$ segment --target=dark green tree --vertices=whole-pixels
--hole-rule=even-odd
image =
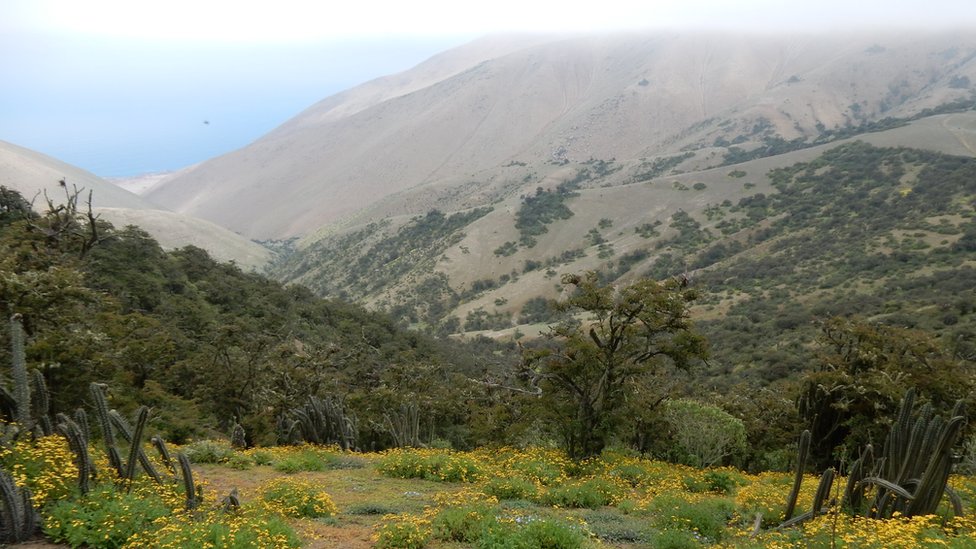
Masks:
[[[922,398],[938,407],[949,407],[958,400],[972,401],[974,387],[974,364],[953,356],[944,350],[931,335],[923,331],[876,324],[854,319],[833,318],[823,323],[820,341],[819,363],[817,369],[804,375],[797,403],[799,414],[812,434],[811,459],[819,470],[834,464],[839,446],[845,445],[849,450],[871,443],[878,447],[888,430],[891,415],[897,410],[902,395],[913,387]]]
[[[707,353],[705,340],[692,329],[687,309],[697,295],[684,281],[675,279],[660,282],[650,279],[641,279],[626,287],[620,288],[601,284],[595,272],[579,275],[565,275],[561,283],[576,287],[573,295],[559,306],[567,312],[575,313],[573,320],[551,327],[548,335],[549,345],[524,351],[521,374],[541,397],[543,409],[549,412],[559,430],[567,451],[574,459],[600,454],[610,439],[626,423],[621,413],[636,400],[647,407],[659,404],[663,397],[647,398],[645,389],[678,370],[687,370],[695,360],[704,359]]]

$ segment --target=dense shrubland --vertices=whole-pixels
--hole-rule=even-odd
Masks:
[[[679,210],[667,225],[639,227],[655,245],[608,260],[605,270],[560,278],[569,298],[526,301],[518,320],[551,324],[545,337],[516,345],[479,338],[459,343],[404,329],[390,317],[213,261],[196,247],[166,252],[138,227],[115,228],[94,218],[70,191],[68,204],[40,216],[16,193],[0,188],[0,315],[17,320],[0,326],[0,364],[15,365],[0,402],[5,423],[0,464],[14,475],[0,480],[19,538],[32,532],[33,507],[40,508],[49,535],[72,544],[92,543],[125,507],[127,521],[112,525],[113,546],[138,543],[151,522],[176,546],[190,537],[221,539],[233,515],[242,542],[287,547],[300,542],[285,517],[337,514],[321,487],[267,485],[250,503],[206,493],[200,500],[172,459],[138,445],[152,436],[185,445],[181,455],[231,468],[268,467],[281,474],[372,464],[386,475],[472,484],[479,495],[377,523],[378,546],[407,547],[451,541],[480,546],[536,547],[546,535],[572,548],[615,539],[609,525],[583,527],[552,508],[606,509],[629,527],[639,523],[650,529],[626,533],[639,543],[681,547],[720,542],[759,547],[838,538],[882,544],[867,533],[879,519],[912,542],[969,538],[974,528],[944,501],[920,519],[837,518],[842,507],[802,490],[800,506],[813,511],[802,529],[765,530],[786,518],[789,486],[786,470],[796,466],[797,435],[806,428],[812,433],[800,473],[828,470],[822,485],[841,486],[833,468],[852,471],[870,443],[877,453],[895,425],[908,425],[897,406],[908,390],[943,415],[958,400],[971,406],[976,378],[974,227],[976,161],[854,143],[770,175],[777,192],[713,207],[706,221]],[[450,215],[435,212],[414,219],[375,245],[356,268],[394,279],[432,256],[399,245],[441,249],[487,210]],[[416,298],[426,307],[414,322],[433,324],[464,296],[433,275]],[[477,309],[463,321],[470,331],[511,323],[512,316]],[[961,421],[943,461],[949,464],[971,432]],[[620,285],[619,278],[656,255],[645,276]],[[869,490],[910,491],[920,484],[902,477],[898,489],[876,480]],[[692,312],[725,307],[720,318],[691,324]],[[727,469],[687,469],[646,458],[698,466],[732,465],[758,476]],[[964,509],[972,510],[972,487],[956,478]],[[428,447],[360,458],[349,451]],[[558,213],[564,197],[530,196]],[[265,449],[304,442],[343,448]],[[759,537],[748,538],[754,512],[763,512]],[[488,278],[463,291],[475,295],[497,284]],[[560,447],[564,453],[547,450],[473,450],[481,448]],[[189,518],[178,510],[205,503],[206,511]],[[84,528],[68,520],[80,512],[93,519]],[[118,419],[103,423],[100,398]],[[564,260],[556,256],[525,271],[552,267]],[[675,474],[683,480],[671,491],[660,488]],[[927,428],[935,411],[911,420]],[[89,410],[95,431],[76,410]],[[526,526],[512,517],[537,517]],[[682,272],[698,268],[690,284]]]

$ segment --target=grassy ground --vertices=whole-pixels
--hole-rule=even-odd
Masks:
[[[241,454],[224,445],[207,442],[182,448],[187,455],[195,457],[194,473],[206,496],[201,508],[215,508],[224,495],[236,490],[244,510],[266,504],[269,487],[287,478],[296,495],[304,489],[326,494],[330,511],[320,518],[288,518],[306,548],[458,548],[579,549],[601,547],[622,549],[720,547],[740,548],[793,547],[909,547],[927,546],[976,547],[976,519],[950,520],[948,505],[936,516],[913,520],[851,521],[843,514],[823,517],[800,528],[774,530],[781,520],[792,479],[788,472],[750,475],[726,468],[704,470],[621,455],[609,455],[583,463],[572,463],[556,451],[499,449],[462,453],[433,450],[405,450],[379,454],[347,454],[332,448],[304,447],[252,450]],[[969,517],[976,511],[976,483],[970,477],[957,477],[951,482],[963,498]],[[806,477],[797,507],[801,512],[810,507],[817,479]],[[15,547],[35,549],[66,547],[37,541]],[[762,533],[751,537],[757,513],[762,515]],[[158,526],[152,525],[146,535],[151,539]],[[275,504],[276,513],[286,508],[285,504]]]

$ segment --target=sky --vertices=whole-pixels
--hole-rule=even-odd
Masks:
[[[246,145],[323,98],[371,79],[405,70],[439,52],[487,34],[509,32],[604,32],[618,30],[713,28],[756,32],[842,29],[868,26],[884,28],[976,25],[976,1],[829,0],[794,2],[766,0],[641,0],[560,1],[358,0],[353,2],[220,0],[0,0],[0,139],[31,148],[109,178],[175,170]]]

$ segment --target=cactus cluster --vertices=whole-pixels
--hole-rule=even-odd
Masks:
[[[26,362],[24,329],[19,315],[13,315],[10,320],[11,354],[11,376],[13,383],[12,388],[0,387],[0,412],[11,420],[12,424],[4,425],[0,434],[0,444],[7,446],[22,433],[32,433],[35,437],[53,433],[54,429],[50,416],[50,398],[43,374],[38,369],[28,370]]]
[[[910,389],[901,401],[896,420],[891,427],[881,455],[876,457],[872,445],[867,445],[851,465],[840,506],[852,514],[876,518],[889,518],[895,515],[913,516],[934,514],[944,497],[948,498],[957,516],[964,514],[960,499],[947,484],[953,465],[953,448],[959,441],[965,420],[961,403],[957,403],[947,420],[935,414],[931,405],[927,404],[916,410],[914,389]],[[835,470],[829,469],[823,473],[810,511],[793,517],[810,445],[810,431],[804,431],[800,436],[794,484],[787,501],[787,510],[781,527],[788,527],[823,513],[835,478]],[[873,498],[868,493],[873,489]]]
[[[18,488],[9,474],[4,471],[0,470],[0,543],[15,543],[27,540],[33,535],[38,523],[37,514],[33,506],[30,490],[26,488]]]
[[[0,386],[0,411],[15,421],[12,425],[4,427],[0,435],[0,444],[8,444],[21,434],[29,432],[36,436],[58,433],[67,440],[79,472],[78,481],[80,492],[85,495],[98,475],[89,451],[91,431],[87,413],[80,407],[72,417],[60,412],[52,423],[50,415],[50,397],[42,373],[37,370],[27,371],[24,347],[24,334],[19,315],[11,318],[12,375],[13,385],[12,391]],[[131,487],[138,466],[157,483],[163,483],[164,479],[155,468],[143,449],[143,437],[150,414],[149,408],[143,406],[138,409],[134,427],[117,410],[110,410],[107,403],[105,385],[93,382],[89,388],[109,465],[126,488]],[[7,473],[0,469],[0,543],[22,542],[34,533],[37,523],[29,490],[18,488]],[[188,459],[182,454],[178,454],[182,479],[186,489],[188,510],[196,507],[201,500],[199,488],[195,488]],[[152,437],[153,445],[159,452],[165,466],[175,475],[176,470],[166,445],[159,437]],[[116,435],[128,443],[127,460],[123,462]]]
[[[12,425],[4,425],[0,434],[0,445],[9,445],[19,434],[31,431],[38,431],[46,427],[50,428],[50,419],[46,417],[47,422],[36,422],[32,419],[31,392],[30,384],[32,379],[36,388],[35,393],[40,396],[36,409],[47,416],[48,402],[46,387],[39,372],[29,374],[26,365],[24,345],[24,334],[19,315],[14,315],[10,320],[13,392],[0,387],[0,401],[3,405],[5,414],[15,421]],[[29,489],[17,487],[12,478],[6,471],[0,470],[0,543],[14,543],[28,539],[37,528],[37,516]]]
[[[412,447],[420,447],[425,446],[420,439],[420,415],[419,408],[415,402],[402,405],[399,412],[384,413],[384,425],[388,433],[392,436],[395,446],[399,448]]]
[[[338,444],[344,451],[357,448],[358,424],[356,417],[348,412],[341,399],[332,397],[320,398],[311,395],[303,406],[293,409],[279,423],[280,438],[287,443],[302,441],[317,444]]]

